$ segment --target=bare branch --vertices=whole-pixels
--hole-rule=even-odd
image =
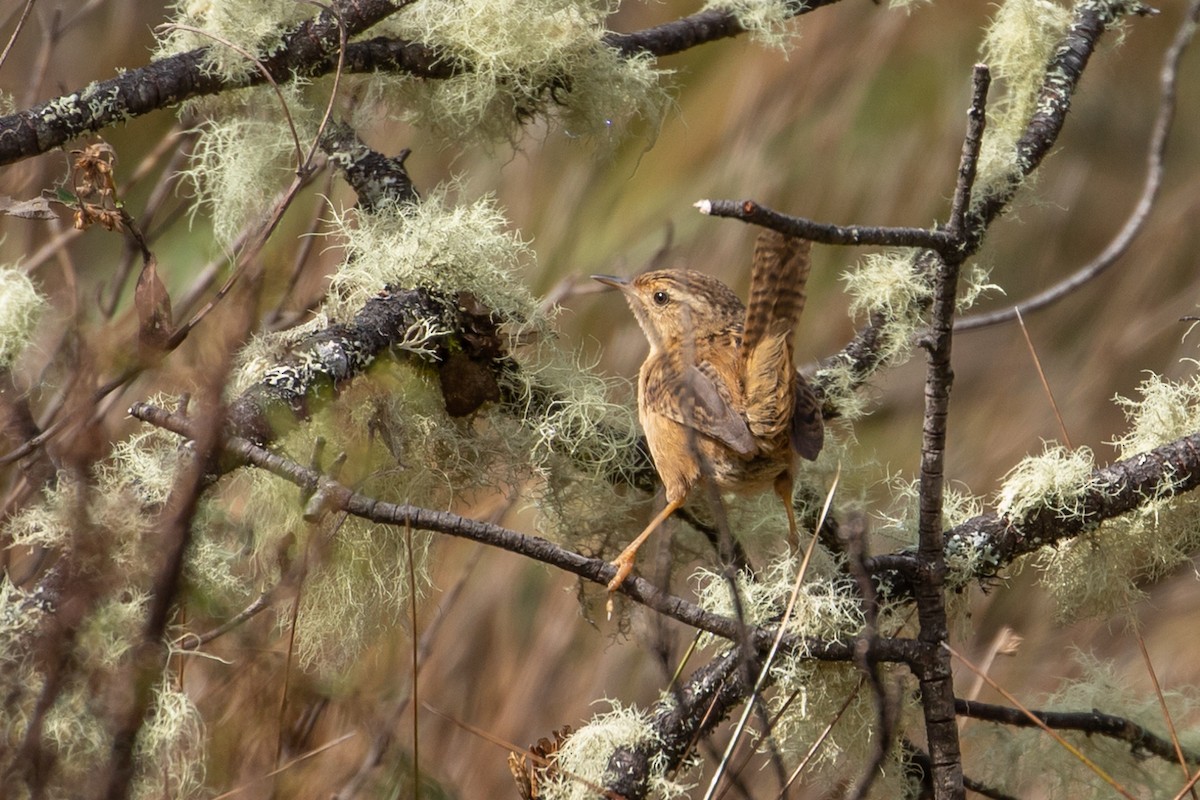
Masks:
[[[817,242],[832,245],[872,245],[923,248],[942,251],[954,246],[951,238],[943,231],[919,228],[862,226],[840,226],[782,214],[750,200],[738,201],[705,199],[694,204],[701,213],[718,217],[732,218]]]
[[[1129,743],[1132,752],[1139,757],[1149,753],[1169,762],[1176,761],[1177,756],[1175,748],[1170,740],[1155,734],[1131,720],[1092,709],[1088,711],[1072,712],[1032,710],[1032,714],[1048,727],[1058,730],[1070,730],[1107,737]],[[1035,723],[1020,709],[963,699],[958,699],[955,704],[957,715],[1003,724],[1014,727],[1036,727]],[[1183,754],[1191,764],[1200,763],[1200,753],[1184,751]]]

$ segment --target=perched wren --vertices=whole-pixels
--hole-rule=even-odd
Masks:
[[[622,291],[651,347],[639,373],[638,412],[657,472],[664,484],[667,505],[612,563],[618,570],[607,589],[616,591],[632,571],[637,550],[660,524],[683,504],[703,475],[708,475],[723,492],[750,493],[772,486],[786,508],[791,544],[799,541],[791,499],[795,454],[815,460],[823,444],[824,428],[817,396],[793,365],[793,329],[806,301],[805,284],[810,266],[810,241],[767,230],[760,234],[755,245],[748,309],[731,289],[712,276],[692,270],[657,270],[630,279],[594,274],[593,279]]]

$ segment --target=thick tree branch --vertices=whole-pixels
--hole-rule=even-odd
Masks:
[[[1139,509],[1149,502],[1165,500],[1192,492],[1200,486],[1200,433],[1195,433],[1093,471],[1082,494],[1073,500],[1074,512],[1069,514],[1047,504],[1021,518],[1013,518],[993,513],[978,515],[944,532],[945,545],[948,550],[977,550],[987,555],[979,560],[975,574],[959,577],[984,580],[994,577],[1017,558],[1074,538],[1098,527],[1104,522]],[[878,577],[888,581],[893,591],[909,593],[918,567],[916,555],[898,553],[866,559],[867,567]]]
[[[254,69],[237,81],[226,80],[204,66],[210,48],[199,48],[122,73],[115,78],[91,84],[82,90],[0,119],[0,166],[51,150],[81,135],[136,116],[176,105],[185,100],[263,83],[268,77]],[[335,13],[324,10],[285,36],[279,49],[261,60],[263,68],[278,83],[290,82],[296,75],[309,77],[334,71],[344,25],[346,37],[352,37],[414,1],[410,0],[337,0]],[[403,47],[393,57],[403,57]]]
[[[91,84],[84,89],[0,119],[0,166],[49,151],[79,136],[152,111],[174,106],[186,100],[264,83],[268,77],[255,69],[236,79],[227,79],[204,67],[210,48],[199,48],[124,72],[115,78]],[[338,19],[345,27],[345,36],[351,39],[414,0],[338,0],[338,14],[325,11],[284,37],[281,47],[261,60],[265,72],[280,85],[299,77],[313,78],[333,72],[337,65]],[[644,54],[664,56],[723,38],[740,35],[747,30],[730,10],[712,9],[639,32],[606,34],[603,42],[628,57]],[[422,43],[380,37],[347,45],[343,61],[344,73],[402,72],[429,79],[445,79],[472,69],[468,64]],[[791,5],[793,17],[838,0],[819,0]]]

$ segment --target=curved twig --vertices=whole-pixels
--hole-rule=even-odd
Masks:
[[[1048,307],[1095,279],[1119,261],[1143,228],[1161,189],[1167,140],[1175,116],[1177,74],[1182,57],[1192,40],[1200,17],[1200,0],[1193,0],[1188,12],[1164,58],[1161,74],[1161,98],[1147,153],[1147,172],[1138,201],[1121,229],[1098,256],[1063,280],[1030,298],[1001,310],[976,314],[957,320],[954,327],[956,332],[976,330],[1015,320],[1022,315]]]

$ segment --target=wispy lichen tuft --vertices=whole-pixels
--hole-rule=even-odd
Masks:
[[[0,370],[10,368],[31,339],[46,307],[47,302],[28,277],[22,271],[9,267],[0,267]]]
[[[975,202],[982,202],[995,195],[1007,192],[1010,186],[1021,179],[1022,170],[1017,162],[1016,144],[1035,110],[1039,93],[1049,60],[1070,24],[1072,12],[1052,0],[1003,0],[983,41],[982,58],[989,66],[997,86],[1003,86],[1004,93],[989,101],[987,130],[981,148],[976,185]]]
[[[746,31],[761,44],[786,51],[795,37],[787,28],[787,24],[795,15],[798,4],[787,0],[708,0],[705,5],[705,10],[715,8],[731,12]]]
[[[956,301],[956,313],[962,313],[973,307],[978,300],[985,295],[994,292],[1004,294],[1002,287],[990,281],[990,270],[986,267],[977,263],[972,263],[964,272],[962,276],[962,289]]]
[[[449,141],[487,142],[516,139],[521,124],[557,109],[568,134],[615,141],[634,119],[642,119],[655,130],[667,106],[667,96],[650,57],[624,58],[602,43],[607,18],[615,6],[605,1],[579,3],[572,0],[426,0],[390,18],[380,26],[390,35],[419,41],[439,49],[448,58],[464,66],[460,75],[432,82],[393,76],[387,106],[402,109],[407,121],[428,128]],[[385,85],[376,75],[376,89]]]
[[[1095,464],[1091,451],[1087,448],[1071,450],[1056,444],[1047,444],[1042,455],[1026,457],[1009,472],[997,496],[996,506],[997,512],[1018,522],[1032,511],[1044,508],[1053,509],[1061,519],[1076,516],[1082,511],[1081,501],[1095,486],[1094,470]]]
[[[799,636],[834,639],[855,635],[861,631],[864,621],[861,611],[861,603],[851,579],[842,575],[825,578],[808,576],[800,588],[788,629]],[[776,560],[754,575],[744,572],[738,572],[737,585],[745,621],[752,624],[764,624],[778,618],[786,607],[793,588],[799,562],[792,555]],[[699,584],[697,592],[699,604],[710,612],[732,617],[736,616],[730,585],[722,574],[703,568],[695,573]]]
[[[317,7],[292,0],[181,0],[173,5],[173,23],[199,29],[209,35],[195,33],[167,25],[162,30],[155,59],[163,58],[198,48],[206,48],[204,67],[234,84],[257,68],[235,47],[261,58],[269,56],[282,45],[284,34],[302,20],[315,16],[318,11]]]
[[[1148,451],[1180,437],[1196,434],[1200,429],[1200,377],[1196,376],[1180,382],[1171,382],[1152,374],[1138,388],[1141,400],[1117,397],[1116,401],[1125,411],[1129,424],[1128,431],[1114,441],[1123,460]]]
[[[210,208],[216,241],[229,248],[245,225],[265,215],[275,193],[283,190],[294,176],[297,165],[296,145],[273,93],[258,89],[232,94],[243,99],[253,96],[257,97],[257,112],[236,114],[224,113],[198,127],[200,135],[185,174],[197,188],[204,205]],[[302,137],[314,132],[296,89],[283,87]]]
[[[485,198],[470,204],[448,204],[444,192],[435,192],[421,203],[381,207],[373,214],[336,214],[332,222],[345,250],[345,261],[331,281],[327,311],[336,321],[348,318],[385,284],[401,287],[426,287],[453,297],[466,290],[505,320],[531,322],[538,316],[536,302],[520,277],[532,257],[527,244],[511,228],[493,199]]]
[[[881,326],[878,335],[880,357],[885,364],[896,364],[906,359],[912,348],[913,335],[925,324],[924,319],[933,288],[930,278],[916,267],[916,254],[911,251],[889,251],[881,253],[869,254],[857,268],[845,272],[842,277],[851,296],[850,311],[853,315],[879,315]]]
[[[1060,615],[1066,618],[1126,613],[1145,595],[1143,586],[1190,562],[1193,553],[1200,548],[1200,501],[1191,492],[1175,495],[1169,474],[1156,496],[1145,499],[1136,510],[1108,521],[1084,537],[1041,552],[1038,559],[1044,574],[1044,581],[1058,601]],[[1141,384],[1142,400],[1118,398],[1130,421],[1130,430],[1116,441],[1122,458],[1132,458],[1179,437],[1194,435],[1200,428],[1200,380],[1195,377],[1175,384],[1153,375]]]

